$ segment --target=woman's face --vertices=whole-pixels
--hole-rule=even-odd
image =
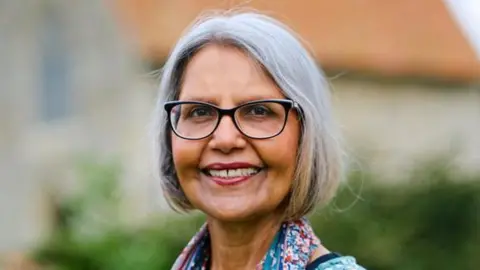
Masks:
[[[290,190],[293,181],[300,130],[300,125],[295,112],[291,110],[288,116],[285,128],[278,136],[264,140],[246,138],[235,126],[233,120],[227,116],[223,117],[214,133],[208,137],[200,140],[186,140],[178,137],[172,133],[172,147],[174,162],[180,184],[189,201],[197,208],[213,218],[225,221],[242,221],[258,216],[269,214],[278,209]],[[264,99],[285,99],[278,87],[251,58],[238,49],[228,46],[208,45],[195,54],[186,68],[180,93],[179,100],[198,101],[205,101],[224,109],[232,108],[248,101]]]

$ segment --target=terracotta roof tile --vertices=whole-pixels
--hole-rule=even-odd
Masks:
[[[294,1],[282,0],[272,1],[248,1],[248,5],[266,12],[284,21],[297,31],[311,46],[323,67],[330,69],[343,69],[374,72],[394,76],[415,76],[438,77],[460,80],[480,80],[480,64],[472,48],[444,4],[442,0],[408,0],[396,1],[374,0],[341,1],[321,0],[301,0]],[[235,6],[246,1],[182,0],[172,1],[164,0],[116,0],[121,25],[138,40],[143,52],[147,57],[163,59],[183,30],[201,11],[214,8],[226,8]]]

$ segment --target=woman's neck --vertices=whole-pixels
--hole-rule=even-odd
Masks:
[[[243,222],[224,222],[212,219],[208,219],[208,227],[211,239],[211,252],[212,256],[211,265],[211,269],[215,270],[232,269],[254,269],[264,256],[268,250],[276,234],[280,228],[282,222],[280,217],[276,215],[266,217],[262,217],[261,219]]]

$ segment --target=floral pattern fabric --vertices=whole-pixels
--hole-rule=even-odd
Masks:
[[[315,249],[320,245],[320,241],[316,236],[307,220],[304,218],[296,221],[291,221],[283,223],[280,230],[276,235],[268,251],[256,268],[256,270],[284,269],[293,270],[306,268]],[[174,264],[171,270],[205,270],[209,269],[210,261],[210,239],[207,224],[204,224],[196,235],[191,239]],[[346,256],[332,259],[319,265],[315,270],[363,270],[365,269],[357,265],[353,257]]]

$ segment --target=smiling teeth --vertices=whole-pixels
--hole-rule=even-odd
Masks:
[[[211,176],[225,178],[232,178],[246,176],[250,176],[255,174],[259,172],[259,169],[255,168],[243,168],[241,169],[218,170],[208,170],[208,172]]]

